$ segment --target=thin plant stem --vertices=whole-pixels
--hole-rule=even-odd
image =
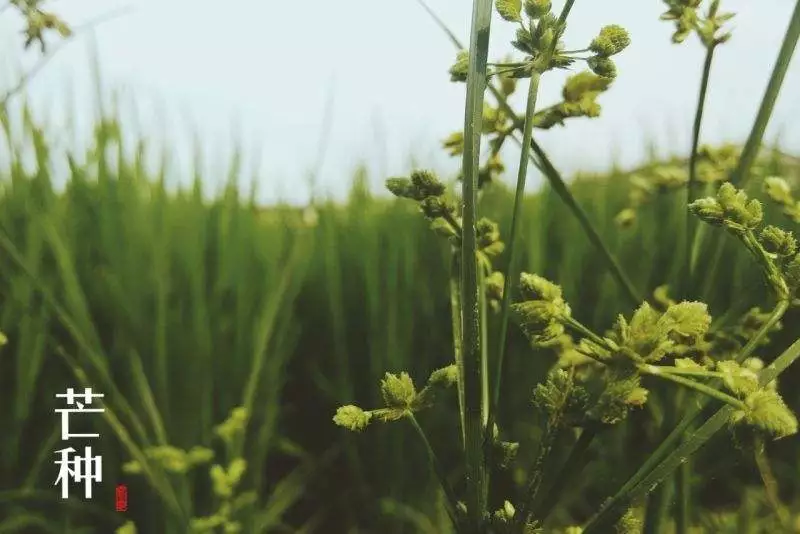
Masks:
[[[462,198],[462,252],[461,271],[463,372],[464,391],[467,507],[471,534],[479,534],[482,527],[486,504],[486,471],[483,443],[482,374],[479,299],[476,228],[477,188],[484,99],[486,84],[489,39],[492,10],[492,0],[474,0],[472,16],[464,125],[464,134]]]
[[[515,513],[515,521],[518,531],[522,534],[524,527],[529,520],[533,502],[536,500],[542,482],[546,461],[550,454],[556,437],[561,426],[557,421],[548,424],[542,439],[539,449],[539,453],[530,472],[530,479],[522,500],[519,504]]]
[[[754,123],[736,168],[733,173],[730,180],[733,185],[743,188],[749,179],[752,166],[756,159],[760,146],[787,72],[800,35],[800,0],[796,3],[770,78],[762,100]]]
[[[676,375],[668,373],[653,372],[646,370],[654,366],[640,366],[639,369],[644,373],[670,381],[696,391],[727,404],[740,409],[744,409],[745,405],[742,401],[732,396],[722,392],[712,387],[702,383]]]
[[[689,176],[687,186],[687,206],[696,200],[698,191],[697,170],[697,163],[701,128],[712,64],[716,45],[714,40],[706,49],[697,106],[692,131],[692,143],[689,162]],[[686,242],[684,270],[682,278],[684,285],[684,298],[689,298],[694,289],[693,285],[694,275],[694,265],[693,258],[695,241],[697,234],[698,222],[692,213],[687,209],[686,218]]]
[[[624,504],[633,500],[637,488],[641,488],[644,480],[650,480],[654,472],[661,467],[666,458],[675,458],[676,447],[697,418],[705,406],[705,398],[699,398],[681,421],[614,496],[604,502],[600,509],[587,523],[584,534],[603,531],[595,529],[608,523]],[[784,315],[789,305],[788,301],[781,300],[777,305],[766,322],[735,358],[740,363],[749,357],[764,337]],[[800,342],[797,342],[759,374],[762,384],[771,381],[800,355]],[[727,421],[710,420],[692,436],[697,436],[701,431],[706,432],[719,422],[719,430]],[[726,404],[717,414],[727,409],[734,410]],[[682,462],[676,462],[676,467]],[[656,488],[657,484],[650,489]]]
[[[422,429],[413,413],[409,412],[407,417],[419,436],[425,447],[431,467],[437,477],[446,497],[446,506],[447,512],[457,530],[458,524],[455,508],[458,501],[455,493],[438,458],[435,453],[423,429]]]
[[[511,287],[513,280],[517,275],[515,270],[518,252],[517,241],[517,235],[524,197],[529,158],[528,148],[532,133],[534,112],[541,75],[538,71],[534,71],[531,76],[527,100],[526,120],[523,130],[523,142],[521,148],[519,168],[517,183],[508,240],[508,258],[505,273],[501,310],[501,317],[497,356],[492,391],[492,401],[490,407],[489,427],[486,432],[490,432],[495,419],[495,412],[498,404],[504,361],[510,312],[511,294]]]

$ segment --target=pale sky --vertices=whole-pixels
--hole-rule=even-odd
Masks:
[[[172,180],[188,181],[187,162],[194,137],[202,141],[209,185],[221,184],[231,147],[239,142],[252,166],[258,165],[260,198],[302,201],[309,196],[309,177],[318,163],[323,139],[327,148],[315,183],[318,194],[340,196],[348,187],[355,167],[363,161],[371,170],[371,182],[377,191],[386,176],[406,174],[414,163],[452,174],[459,164],[441,151],[439,142],[463,122],[464,85],[450,83],[447,71],[455,56],[452,45],[414,0],[309,0],[304,2],[265,0],[58,0],[50,5],[73,26],[127,5],[132,11],[69,44],[33,81],[28,92],[38,117],[50,117],[50,131],[67,145],[84,139],[97,103],[91,66],[96,49],[104,94],[118,91],[127,125],[135,126],[155,147],[171,146],[178,160]],[[604,24],[621,24],[629,30],[633,45],[617,58],[619,77],[600,101],[604,112],[599,119],[577,119],[558,129],[535,133],[558,167],[570,174],[580,169],[602,170],[616,160],[627,166],[638,164],[651,140],[665,153],[687,152],[704,51],[694,37],[680,47],[670,43],[671,24],[657,20],[664,6],[660,0],[576,0],[565,38],[568,49],[583,48]],[[713,71],[703,141],[744,141],[751,126],[794,4],[791,0],[722,0],[723,10],[735,11],[733,40],[719,49]],[[800,154],[800,60],[797,51],[767,135],[789,151]],[[17,34],[21,22],[7,11],[0,20],[0,34],[5,52],[0,87],[11,87],[19,61],[29,65],[37,53],[22,54]],[[467,42],[471,1],[429,0],[429,4],[462,39]],[[492,58],[497,59],[509,50],[513,25],[495,17],[492,29]],[[541,105],[557,101],[565,73],[546,73],[542,83]],[[509,183],[514,179],[517,155],[508,150]],[[75,117],[77,134],[62,125],[67,116]],[[533,173],[528,182],[535,188],[541,180]]]

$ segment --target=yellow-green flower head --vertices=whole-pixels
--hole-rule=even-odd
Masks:
[[[463,82],[467,80],[469,65],[469,53],[463,50],[458,52],[456,60],[454,64],[449,70],[452,82]]]
[[[504,281],[505,281],[503,272],[498,271],[494,271],[486,278],[485,282],[487,295],[489,299],[499,300],[503,298]]]
[[[214,452],[210,449],[205,447],[195,446],[190,449],[187,454],[187,459],[191,465],[197,465],[207,463],[211,461],[214,456]]]
[[[625,49],[630,43],[630,37],[627,31],[622,27],[618,25],[609,25],[602,28],[598,36],[594,38],[589,47],[590,50],[599,56],[608,57],[619,53]]]
[[[762,205],[756,199],[748,200],[747,194],[742,190],[737,190],[731,183],[727,182],[720,187],[717,195],[717,199],[719,203],[725,211],[726,219],[751,229],[755,228],[761,221],[763,217]]]
[[[141,464],[137,461],[130,461],[123,464],[122,469],[123,473],[128,474],[141,474],[143,471]]]
[[[520,278],[520,286],[524,300],[539,300],[554,301],[562,298],[562,291],[559,286],[540,276],[535,274],[521,273]]]
[[[765,178],[764,183],[764,188],[767,195],[774,201],[784,206],[794,204],[794,199],[789,184],[782,178],[775,176]]]
[[[458,131],[453,133],[444,140],[442,142],[442,146],[448,151],[449,155],[453,156],[457,156],[463,153],[464,143],[463,131]]]
[[[458,367],[454,364],[437,370],[432,373],[429,379],[429,385],[441,387],[449,387],[455,384],[458,379]]]
[[[643,524],[641,519],[635,513],[634,509],[630,508],[626,512],[619,520],[615,526],[617,534],[638,534],[642,532]]]
[[[402,177],[393,177],[386,180],[385,184],[388,190],[397,197],[406,198],[415,198],[415,189],[408,178]]]
[[[702,198],[696,200],[689,205],[690,211],[706,223],[714,225],[720,225],[723,223],[725,214],[724,210],[717,200],[713,198]]]
[[[421,197],[438,196],[442,195],[447,190],[445,186],[433,172],[428,170],[416,170],[411,173],[411,183],[418,190]]]
[[[231,461],[228,467],[227,472],[228,481],[232,486],[236,486],[240,481],[246,470],[247,464],[245,458],[237,457]]]
[[[185,473],[190,466],[186,452],[170,445],[164,445],[149,448],[146,451],[147,456],[160,464],[165,470],[176,473]]]
[[[115,534],[137,534],[137,529],[135,525],[132,521],[128,521],[115,530]]]
[[[748,423],[765,431],[777,438],[787,437],[798,432],[798,422],[796,417],[791,411],[777,392],[772,389],[760,389],[749,395],[745,400],[747,411],[743,412],[737,412],[734,416],[734,421],[743,419]]]
[[[616,65],[610,58],[598,55],[592,57],[587,60],[587,64],[592,71],[599,76],[611,79],[615,78],[617,74]]]
[[[798,243],[791,231],[786,231],[774,226],[770,225],[764,228],[761,234],[761,243],[768,252],[781,257],[790,257],[796,254],[798,249]]]
[[[231,496],[233,492],[233,487],[229,482],[227,474],[222,466],[218,464],[216,464],[211,467],[209,472],[212,484],[214,494],[222,498],[227,498]]]
[[[481,248],[488,246],[492,244],[500,239],[500,234],[499,225],[495,222],[487,218],[483,217],[476,224],[476,230],[478,245]]]
[[[429,219],[437,219],[455,211],[455,206],[442,196],[428,196],[420,202],[420,208],[423,214]]]
[[[529,18],[536,20],[547,14],[551,11],[552,5],[551,0],[526,0],[524,5],[525,11]]]
[[[400,373],[400,375],[395,375],[387,372],[381,383],[381,390],[384,401],[387,407],[404,409],[409,408],[417,394],[411,377],[405,372]]]
[[[339,407],[333,419],[334,423],[352,431],[362,431],[369,425],[371,418],[371,414],[354,405],[344,405],[346,406]]]

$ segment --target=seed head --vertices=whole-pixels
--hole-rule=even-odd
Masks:
[[[397,197],[406,198],[413,198],[413,190],[411,182],[408,178],[400,177],[388,178],[385,183],[388,190]]]
[[[599,34],[590,44],[589,49],[599,56],[608,57],[619,53],[625,49],[630,43],[630,38],[628,32],[622,27],[618,25],[609,25],[602,28]]]
[[[404,409],[409,407],[413,401],[416,395],[416,391],[412,379],[406,372],[402,372],[399,376],[387,372],[381,383],[381,390],[386,407]]]
[[[520,276],[520,286],[523,297],[527,300],[538,300],[553,301],[562,299],[562,292],[560,287],[552,282],[536,274],[522,273]]]
[[[529,18],[536,20],[547,14],[551,11],[552,5],[551,0],[525,0],[525,11]]]
[[[611,79],[615,78],[617,74],[616,65],[610,58],[600,55],[591,57],[587,60],[587,64],[592,71],[599,76]]]
[[[776,176],[772,176],[765,179],[764,184],[764,188],[767,195],[774,201],[784,206],[789,206],[794,204],[794,199],[789,184],[782,178]]]
[[[791,257],[797,253],[798,245],[797,241],[792,232],[783,230],[775,226],[769,225],[762,230],[761,237],[761,243],[768,252],[783,257]]]
[[[344,405],[346,406],[339,407],[333,419],[334,423],[352,431],[363,431],[368,425],[371,418],[371,414],[354,405]]]
[[[713,198],[702,198],[696,200],[689,205],[689,208],[692,213],[708,224],[717,225],[721,225],[724,219],[724,210],[717,200]]]
[[[456,61],[453,66],[449,70],[452,82],[463,82],[467,80],[469,65],[469,53],[466,51],[459,51],[457,55]]]
[[[454,364],[453,364],[435,371],[431,374],[428,384],[431,386],[444,387],[449,387],[455,384],[458,379],[458,367]]]
[[[417,190],[420,196],[424,198],[430,196],[437,196],[442,195],[445,191],[446,187],[432,171],[424,170],[416,170],[411,173],[411,183]]]
[[[430,196],[420,202],[420,208],[427,219],[434,219],[442,217],[454,211],[455,207],[443,197]]]

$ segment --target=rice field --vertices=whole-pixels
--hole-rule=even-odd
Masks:
[[[449,532],[441,496],[426,466],[424,450],[404,425],[380,426],[356,437],[330,423],[335,407],[353,401],[373,406],[382,402],[376,385],[386,370],[422,376],[449,363],[452,343],[447,289],[448,252],[410,203],[368,193],[363,170],[355,175],[347,203],[320,201],[306,207],[260,206],[232,184],[209,202],[199,173],[191,187],[168,192],[164,172],[147,170],[147,145],[123,146],[122,125],[112,116],[98,123],[92,147],[84,153],[51,153],[49,136],[26,113],[22,135],[12,131],[7,110],[1,115],[10,159],[1,166],[0,228],[0,329],[8,338],[0,353],[0,532],[112,532],[131,520],[139,533],[185,532],[190,519],[214,516],[221,509],[207,465],[184,454],[174,465],[162,459],[199,446],[210,450],[218,464],[239,457],[247,462],[232,495],[245,532]],[[643,295],[676,280],[681,264],[679,227],[685,217],[679,194],[657,194],[628,227],[619,226],[614,217],[629,204],[630,178],[662,172],[677,161],[649,162],[640,168],[575,178],[570,188]],[[601,331],[631,309],[558,196],[548,186],[524,199],[522,227],[522,269],[558,279],[579,320]],[[693,481],[700,524],[705,532],[766,532],[770,510],[760,477],[745,453],[721,438],[700,451]],[[106,412],[85,424],[102,435],[95,446],[103,455],[103,479],[91,501],[58,498],[54,452],[61,447],[54,395],[70,387],[88,387],[105,394]],[[584,518],[626,474],[619,466],[633,465],[657,444],[664,405],[655,387],[652,401],[590,451],[593,461],[553,518],[559,521]],[[502,414],[530,414],[507,422],[527,441],[535,442],[540,431],[529,397],[555,360],[548,350],[532,351],[522,334],[511,328]],[[714,318],[723,310],[739,313],[764,302],[760,273],[741,249],[728,245],[704,297]],[[788,513],[798,518],[799,443],[789,438],[768,448],[775,480]],[[448,470],[458,468],[460,450],[454,421],[438,407],[420,417]],[[482,192],[479,209],[507,227],[513,193],[499,183]],[[780,175],[797,184],[800,164],[780,152],[764,150],[756,168],[758,176]],[[799,375],[793,369],[781,380],[787,403],[800,410]],[[69,178],[63,191],[53,186],[52,158],[69,160]],[[786,316],[774,346],[785,346],[800,325],[796,311]],[[128,513],[114,513],[115,485],[128,485]],[[214,431],[239,406],[247,411],[245,424],[233,417],[223,431]],[[238,183],[236,162],[231,163],[230,184]],[[26,166],[23,155],[32,151],[37,164]]]

